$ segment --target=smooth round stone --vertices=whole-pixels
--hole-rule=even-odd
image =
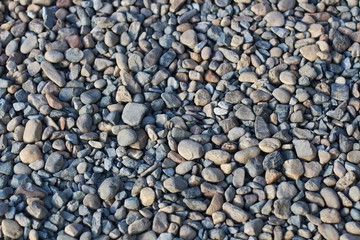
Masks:
[[[97,89],[92,89],[87,91],[86,91],[81,94],[80,97],[81,102],[85,104],[92,104],[98,102],[102,96],[101,92]]]
[[[64,56],[63,53],[60,52],[55,50],[51,50],[44,53],[46,54],[44,56],[46,60],[52,63],[59,63],[64,60]]]
[[[188,187],[188,182],[183,178],[179,176],[174,176],[176,177],[173,177],[166,179],[163,183],[165,189],[172,193],[177,193],[182,191]]]
[[[296,85],[296,83],[297,83],[295,74],[290,71],[283,71],[282,73],[281,71],[279,78],[281,82],[287,85],[294,86],[292,85]]]
[[[92,123],[93,123],[91,115],[86,113],[79,116],[76,122],[76,125],[82,133],[87,133],[91,131],[92,127]]]
[[[291,179],[296,180],[300,178],[304,173],[305,171],[302,162],[298,159],[288,159],[290,160],[286,160],[283,165],[285,173],[286,176]]]
[[[43,155],[41,151],[37,145],[32,145],[28,144],[23,150],[22,149],[19,155],[21,161],[26,164],[30,164],[37,161],[37,160],[41,160],[43,157]]]
[[[215,4],[220,7],[225,7],[229,5],[230,4],[230,0],[215,0]]]
[[[118,144],[123,147],[128,146],[136,142],[137,138],[137,134],[135,130],[128,128],[124,128],[126,129],[123,129],[118,133],[117,138]]]
[[[33,143],[41,140],[42,133],[43,129],[41,121],[37,119],[31,119],[26,123],[23,136],[23,141],[27,143]]]
[[[201,174],[205,181],[207,181],[213,183],[217,183],[223,181],[225,179],[225,175],[224,174],[220,169],[211,167],[208,167],[203,169]]]
[[[194,102],[196,106],[204,106],[211,102],[211,96],[209,92],[205,89],[199,89],[196,93],[195,95]]]
[[[266,27],[280,27],[284,25],[285,25],[285,18],[281,12],[276,11],[272,11],[272,12],[267,13],[264,18],[264,19],[267,23]]]
[[[55,173],[61,170],[65,162],[64,157],[59,153],[55,152],[51,154],[50,154],[47,160],[46,161],[45,166],[45,170],[51,173]]]
[[[192,160],[200,158],[204,156],[204,149],[202,145],[192,140],[190,140],[186,139],[179,142],[178,147],[178,153],[187,160]]]
[[[275,151],[281,147],[281,141],[275,138],[264,138],[259,144],[259,146],[260,150],[266,153],[270,153]]]
[[[24,174],[28,175],[31,174],[32,171],[31,170],[28,165],[22,163],[18,163],[14,166],[14,170],[13,168],[15,174]]]
[[[12,239],[16,239],[20,238],[23,234],[23,230],[21,226],[15,221],[13,220],[5,219],[1,221],[2,233],[3,231],[4,236],[8,237]]]
[[[146,187],[147,188],[143,188],[140,192],[140,200],[142,205],[147,207],[152,205],[155,201],[156,197],[154,190],[152,188]]]
[[[76,48],[69,48],[69,49],[65,51],[65,58],[69,61],[73,63],[78,63],[82,59],[84,55],[82,51],[80,49]]]
[[[100,185],[98,189],[98,191],[100,198],[106,201],[108,201],[112,200],[121,188],[122,186],[122,182],[119,177],[108,177],[110,178],[106,178]]]
[[[86,195],[85,196],[83,200],[83,204],[89,208],[95,210],[99,209],[101,206],[101,202],[100,198],[97,195],[89,193]]]
[[[255,83],[258,79],[257,74],[254,72],[242,72],[239,76],[239,81],[245,83]]]
[[[191,49],[195,47],[198,42],[197,36],[195,31],[191,29],[190,29],[186,31],[180,36],[180,42]]]
[[[221,165],[222,164],[230,162],[231,156],[228,152],[222,150],[216,149],[212,149],[214,150],[207,151],[204,158],[213,162],[217,165]]]

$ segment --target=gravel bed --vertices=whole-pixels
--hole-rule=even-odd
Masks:
[[[71,0],[1,0],[0,5],[0,239],[109,240],[208,240],[307,240],[360,240],[360,84],[360,0]]]

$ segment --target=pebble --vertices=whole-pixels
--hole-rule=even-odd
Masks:
[[[302,162],[298,159],[290,159],[285,161],[284,162],[283,166],[284,168],[284,172],[287,177],[294,180],[300,179],[302,175],[303,175],[305,171]]]
[[[187,160],[194,160],[200,158],[204,156],[204,149],[202,145],[192,140],[186,139],[181,141],[180,141],[178,145],[178,150],[179,154]]]
[[[127,103],[124,108],[122,114],[122,119],[124,122],[125,123],[131,126],[136,126],[140,125],[144,117],[148,110],[148,109],[145,104],[135,103],[130,102],[132,103]]]
[[[231,156],[228,152],[221,150],[211,150],[206,152],[204,158],[213,162],[215,163],[213,164],[219,165],[230,162],[231,158]]]
[[[182,191],[188,187],[188,182],[181,177],[177,176],[166,179],[163,183],[163,185],[165,189],[172,193],[177,193]]]
[[[25,126],[23,138],[23,141],[27,143],[33,143],[41,140],[43,127],[41,121],[37,119],[30,119],[26,124]]]
[[[137,134],[135,130],[129,128],[125,128],[125,129],[120,130],[117,136],[117,141],[119,145],[125,147],[130,145],[136,142],[137,140]]]
[[[260,150],[266,153],[270,153],[275,151],[281,147],[281,143],[278,139],[274,138],[266,138],[261,141],[260,140],[259,146]]]
[[[44,169],[49,172],[51,173],[55,173],[60,171],[63,167],[65,163],[65,161],[62,155],[56,152],[52,153],[51,153],[46,160],[45,166]]]
[[[0,56],[0,220],[0,239],[147,239],[358,239],[360,235],[359,149],[358,112],[360,108],[358,76],[360,49],[360,41],[358,0],[297,1],[293,0],[265,1],[236,0],[194,1],[177,0],[163,1],[120,1],[23,0],[0,2],[0,47],[3,51]]]
[[[30,164],[43,159],[43,155],[41,151],[37,145],[32,145],[28,144],[24,149],[22,149],[19,155],[21,161],[26,164]]]
[[[65,79],[64,78],[56,69],[50,62],[44,61],[42,62],[41,63],[41,68],[44,72],[47,77],[57,85],[60,87],[64,87],[66,83]]]
[[[207,181],[213,183],[218,183],[224,180],[225,176],[223,172],[219,169],[217,168],[207,167],[202,170],[201,174],[205,181]]]
[[[244,233],[245,233],[250,236],[258,236],[261,232],[263,225],[264,227],[264,222],[260,219],[253,219],[255,220],[250,220],[250,221],[245,223],[244,226]]]
[[[147,207],[152,205],[155,201],[156,197],[154,190],[148,187],[144,188],[140,191],[140,198],[141,204]]]
[[[269,27],[283,27],[281,26],[285,25],[285,18],[282,14],[281,12],[275,11],[271,11],[265,15],[264,19],[266,22],[266,26]]]
[[[17,239],[20,238],[23,234],[23,230],[22,228],[16,221],[8,219],[4,219],[1,221],[2,231],[4,235],[5,236],[13,239]]]
[[[322,224],[318,226],[319,233],[327,240],[332,240],[339,239],[339,234],[335,228],[335,227],[329,224]]]
[[[247,222],[247,221],[249,218],[248,213],[246,212],[242,209],[230,203],[226,202],[225,202],[222,207],[223,210],[230,218],[239,223]]]
[[[197,45],[198,41],[198,39],[195,31],[191,29],[190,29],[186,31],[180,36],[180,42],[186,46],[192,49]]]
[[[98,191],[99,197],[103,200],[107,201],[111,201],[119,191],[120,190],[122,186],[122,182],[119,177],[109,177],[102,181],[100,185],[99,186]]]
[[[293,143],[298,157],[307,161],[310,161],[317,157],[317,151],[316,149],[309,141],[305,140],[295,140]]]

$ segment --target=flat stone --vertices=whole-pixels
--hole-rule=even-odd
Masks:
[[[324,200],[327,207],[336,209],[340,209],[341,205],[339,197],[335,190],[332,190],[334,189],[327,187],[325,187],[321,189],[320,193]]]
[[[204,157],[204,158],[213,162],[217,165],[219,165],[230,162],[231,156],[228,152],[222,150],[214,149],[213,150],[207,151]]]
[[[360,151],[358,150],[355,150],[351,151],[347,153],[347,157],[346,159],[350,162],[356,164],[360,164]]]
[[[261,233],[262,229],[263,225],[264,227],[264,222],[260,219],[254,219],[247,222],[244,225],[244,233],[250,236],[257,236]]]
[[[63,168],[65,162],[64,158],[60,153],[54,152],[55,153],[51,153],[46,160],[45,166],[45,170],[51,173],[55,173],[59,171]]]
[[[235,116],[239,119],[245,121],[254,121],[255,119],[255,115],[250,107],[249,107],[245,105],[240,105],[240,106],[236,112],[235,111]]]
[[[172,193],[177,193],[182,191],[188,187],[188,182],[181,177],[179,176],[175,176],[177,177],[171,177],[165,180],[163,183],[165,189]]]
[[[161,97],[164,101],[168,109],[169,108],[179,108],[182,104],[182,103],[178,97],[173,93],[163,93],[162,92]]]
[[[196,93],[195,95],[194,102],[196,106],[204,106],[211,102],[211,96],[209,92],[205,89],[199,89]]]
[[[270,132],[266,122],[265,121],[263,117],[259,116],[257,116],[255,120],[255,134],[256,138],[261,139],[269,138],[270,136]]]
[[[83,102],[85,104],[92,104],[97,102],[101,99],[102,95],[100,91],[101,90],[96,89],[93,89],[86,91],[81,94],[80,97],[81,102]]]
[[[286,220],[287,219],[291,216],[291,209],[290,211],[291,204],[290,200],[286,199],[276,199],[274,203],[274,207],[273,211],[275,215],[277,218]]]
[[[102,204],[101,205],[101,201],[98,195],[89,193],[87,194],[86,194],[83,200],[83,204],[87,207],[93,210],[96,210],[100,208]]]
[[[293,142],[296,152],[297,156],[301,159],[303,159],[309,161],[310,161],[316,158],[317,156],[317,150],[314,146],[313,144],[306,140],[294,140]]]
[[[125,123],[131,126],[137,126],[141,124],[142,120],[147,112],[149,110],[148,109],[145,104],[135,103],[127,103],[124,108],[123,111],[122,115],[122,119],[124,122]]]
[[[43,129],[41,121],[37,119],[31,119],[26,123],[23,136],[23,141],[27,143],[33,143],[39,141],[41,141],[42,133]]]
[[[215,193],[206,211],[206,212],[207,215],[211,215],[216,212],[221,210],[224,200],[222,195],[218,193]]]
[[[108,177],[110,178],[106,178],[100,185],[98,189],[98,193],[100,198],[106,201],[110,201],[114,199],[115,195],[119,192],[122,187],[122,182],[119,177]]]
[[[190,29],[186,31],[180,36],[180,42],[186,46],[192,49],[197,45],[198,41],[195,30]]]
[[[263,163],[263,167],[265,170],[274,169],[278,169],[282,167],[284,161],[282,156],[280,152],[278,151],[276,151],[266,155],[264,159],[262,165]]]
[[[331,84],[331,97],[339,101],[347,101],[349,98],[349,89],[348,85],[344,84],[340,84],[335,83]]]
[[[127,146],[128,146],[136,142],[137,140],[137,135],[136,131],[130,128],[126,128],[121,130],[120,130],[117,136],[117,140],[119,145],[124,147]]]
[[[40,220],[45,218],[48,216],[49,212],[43,204],[43,202],[39,200],[34,200],[36,201],[31,201],[26,208],[27,213],[28,213],[33,217]]]
[[[281,182],[278,186],[276,195],[278,199],[287,199],[291,200],[296,196],[298,192],[296,187],[292,184],[288,182]]]
[[[233,170],[233,180],[232,182],[234,187],[237,188],[242,187],[244,185],[245,181],[245,169],[243,168],[237,168],[237,170],[236,168],[234,172]]]
[[[186,139],[181,141],[180,141],[178,145],[178,150],[179,154],[187,160],[194,160],[200,158],[204,156],[204,149],[202,145],[192,140]]]
[[[339,234],[335,227],[329,224],[321,224],[318,228],[319,233],[327,240],[335,240],[339,239]]]
[[[151,206],[155,201],[156,200],[156,196],[154,190],[152,188],[148,187],[144,188],[140,191],[140,200],[142,205],[148,207],[146,206]]]
[[[224,174],[220,169],[211,167],[207,167],[202,170],[201,174],[205,181],[207,181],[213,183],[217,183],[223,181],[225,179],[225,175]]]
[[[317,44],[311,44],[300,48],[300,52],[305,59],[311,62],[314,62],[317,58],[317,54],[320,50]]]
[[[23,237],[23,230],[22,228],[16,221],[8,219],[3,219],[1,222],[2,231],[4,235],[5,236],[14,239],[19,239],[22,235]]]
[[[227,203],[224,203],[222,207],[224,212],[232,219],[237,222],[240,223],[247,222],[249,218],[249,216],[247,212],[236,206],[230,203],[226,202]]]
[[[83,225],[78,223],[72,223],[68,225],[67,225],[64,230],[66,231],[64,232],[72,237],[79,237],[83,230]]]
[[[300,179],[301,177],[304,173],[304,168],[301,161],[298,159],[288,159],[290,160],[286,160],[283,165],[284,169],[284,172],[287,177],[294,180]]]
[[[128,233],[131,235],[133,235],[141,233],[147,230],[151,227],[151,221],[146,218],[142,218],[140,219],[135,221],[129,225],[128,229]]]
[[[32,145],[28,144],[24,149],[22,149],[19,155],[21,161],[26,164],[30,164],[43,159],[43,155],[41,151],[37,145]]]
[[[266,153],[271,153],[275,151],[281,147],[281,141],[275,138],[266,138],[261,141],[260,140],[259,146],[260,150]]]
[[[42,61],[44,62],[41,62],[41,68],[44,72],[47,77],[57,85],[60,87],[64,87],[66,83],[65,79],[64,78],[56,69],[52,64],[46,61]]]
[[[156,213],[153,220],[152,229],[154,232],[159,233],[157,234],[163,233],[167,231],[169,227],[169,223],[167,219],[167,216],[165,212],[160,211]]]
[[[285,18],[281,12],[275,11],[271,11],[265,15],[264,19],[267,23],[266,26],[269,27],[280,27],[285,25]]]

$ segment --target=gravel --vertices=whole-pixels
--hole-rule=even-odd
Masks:
[[[359,114],[360,24],[358,0],[297,1],[293,0],[266,1],[234,0],[196,1],[174,0],[167,1],[103,0],[82,1],[76,0],[5,0],[0,3],[0,239],[56,239],[60,240],[85,239],[138,239],[142,240],[203,239],[307,239],[348,240],[360,238],[360,153]]]

